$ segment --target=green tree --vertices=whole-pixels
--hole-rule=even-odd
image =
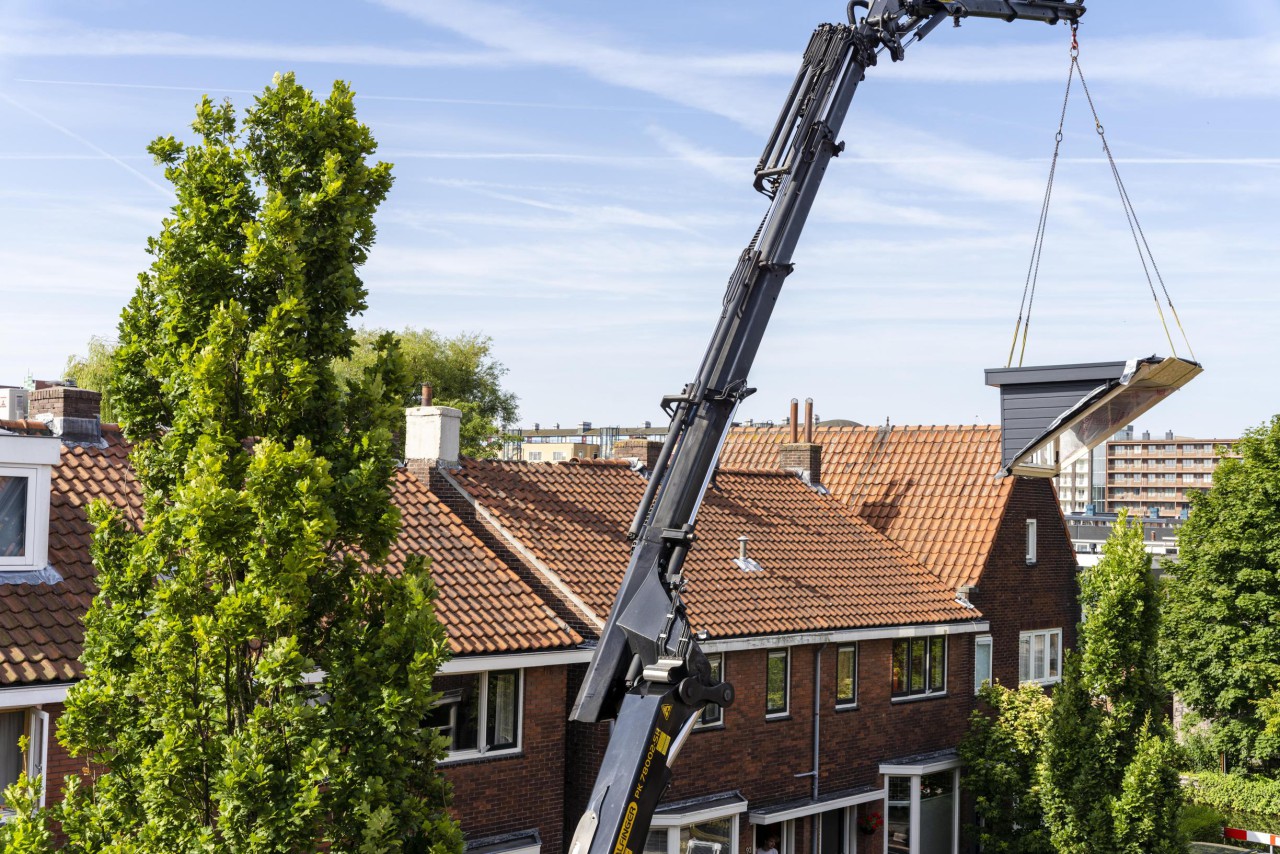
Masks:
[[[1207,493],[1194,496],[1191,515],[1179,534],[1179,559],[1170,569],[1163,633],[1168,681],[1186,704],[1211,723],[1210,738],[1218,752],[1226,754],[1232,765],[1257,766],[1259,770],[1274,770],[1280,762],[1280,604],[1280,414],[1261,426],[1247,432],[1235,446],[1239,459],[1224,458],[1214,473],[1214,485]]]
[[[150,145],[178,199],[148,250],[154,259],[122,316],[110,387],[144,500],[144,522],[135,528],[116,509],[95,504],[93,548],[100,590],[85,620],[84,679],[69,694],[60,737],[96,771],[69,786],[62,819],[72,850],[123,852],[461,851],[460,833],[446,812],[448,788],[435,769],[443,743],[422,721],[432,702],[431,677],[448,650],[442,627],[433,616],[431,583],[420,558],[394,573],[385,565],[400,519],[389,497],[394,465],[392,435],[410,379],[394,341],[386,335],[375,343],[376,356],[344,392],[332,365],[353,351],[352,317],[365,307],[366,290],[357,273],[374,239],[373,213],[392,185],[389,164],[367,162],[376,145],[368,129],[356,120],[351,89],[337,82],[326,100],[318,100],[285,74],[263,92],[238,125],[233,107],[203,99],[197,108],[192,145],[164,136]]]
[[[1044,814],[1055,850],[1068,854],[1087,854],[1112,850],[1169,854],[1185,851],[1176,822],[1181,800],[1171,758],[1162,770],[1152,763],[1171,757],[1168,726],[1163,714],[1165,696],[1159,676],[1158,650],[1160,603],[1140,523],[1132,523],[1123,512],[1104,548],[1101,562],[1081,574],[1082,621],[1077,651],[1067,653],[1062,683],[1055,690],[1042,771]]]
[[[89,341],[85,353],[68,357],[63,374],[63,378],[74,379],[78,387],[98,391],[102,394],[100,412],[101,421],[113,424],[117,419],[109,386],[113,371],[115,342],[94,335]]]
[[[36,854],[51,850],[54,839],[48,820],[48,811],[41,809],[39,801],[42,782],[40,777],[29,778],[24,770],[15,782],[3,791],[3,800],[8,814],[0,825],[0,852],[7,854]],[[19,748],[24,754],[29,746],[27,736],[19,738]]]
[[[1052,701],[1038,684],[1026,684],[1014,690],[995,684],[982,687],[981,698],[988,708],[975,710],[971,717],[970,726],[960,746],[960,754],[966,769],[966,787],[974,796],[976,816],[981,820],[971,831],[983,851],[993,854],[1055,854],[1043,822],[1043,811],[1038,767],[1042,758]]]
[[[468,332],[447,338],[431,330],[407,328],[396,336],[411,383],[403,398],[404,406],[418,405],[421,383],[431,384],[436,404],[459,408],[463,414],[460,427],[461,453],[476,458],[495,456],[501,449],[498,439],[518,417],[517,397],[514,393],[504,390],[501,383],[508,369],[494,357],[492,338]],[[74,378],[79,387],[102,392],[102,420],[109,422],[117,420],[111,386],[115,371],[115,343],[96,336],[89,340],[86,354],[68,357],[63,377]],[[374,365],[385,330],[361,328],[356,333],[351,356],[334,361],[334,368],[344,388],[362,381],[365,370]]]
[[[432,385],[434,403],[459,408],[463,414],[460,426],[461,451],[465,455],[477,458],[495,456],[501,444],[495,441],[518,416],[517,396],[502,389],[501,381],[508,371],[493,355],[492,338],[465,332],[453,337],[444,337],[431,330],[406,328],[398,336],[407,369],[415,384],[403,402],[406,407],[419,404],[419,384]],[[356,334],[356,348],[350,359],[336,365],[339,376],[348,381],[360,377],[376,356],[375,344],[386,331],[377,329],[359,329]]]

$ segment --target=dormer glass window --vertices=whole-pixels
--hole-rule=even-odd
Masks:
[[[33,528],[30,523],[34,516],[33,507],[35,492],[30,482],[35,471],[0,466],[0,566],[19,565],[29,565],[31,561]]]
[[[11,572],[44,571],[48,564],[48,535],[52,468],[60,461],[61,443],[56,437],[18,436],[0,429],[0,574]]]

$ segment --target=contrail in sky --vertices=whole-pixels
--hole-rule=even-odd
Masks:
[[[172,199],[172,191],[115,155],[108,152],[86,138],[17,101],[5,93],[0,92],[0,99],[21,111],[27,114],[87,147],[103,157],[115,163],[159,192],[167,199]]]

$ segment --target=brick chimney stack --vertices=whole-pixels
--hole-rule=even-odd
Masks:
[[[99,392],[67,385],[59,385],[38,388],[30,393],[28,418],[46,423],[54,434],[69,444],[96,444],[102,441],[100,418],[101,396]]]
[[[617,460],[629,460],[636,461],[647,470],[652,471],[663,446],[663,442],[639,438],[628,438],[614,441],[612,457]]]
[[[792,399],[791,407],[790,441],[780,446],[779,457],[779,468],[794,473],[812,487],[821,488],[822,479],[822,445],[813,441],[813,400],[808,398],[805,405],[805,426],[803,434],[799,433],[798,416],[798,400]],[[801,434],[804,440],[799,442]]]

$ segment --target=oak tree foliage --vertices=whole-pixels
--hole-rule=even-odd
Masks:
[[[100,503],[90,512],[100,591],[86,618],[83,659],[88,677],[70,691],[59,737],[91,770],[70,784],[61,820],[72,850],[122,852],[461,851],[460,833],[446,812],[448,788],[434,767],[443,743],[422,721],[432,702],[431,676],[448,651],[443,629],[433,615],[431,581],[420,558],[393,570],[385,564],[400,521],[389,494],[395,463],[392,434],[412,380],[390,335],[372,342],[373,357],[343,388],[333,363],[350,358],[356,339],[349,320],[365,308],[366,291],[357,272],[375,239],[373,213],[392,185],[390,165],[370,160],[377,144],[356,117],[352,91],[341,81],[321,100],[286,75],[278,76],[238,121],[232,106],[203,99],[197,107],[192,143],[165,136],[149,145],[175,190],[176,204],[147,248],[153,260],[122,316],[108,390],[127,437],[144,504],[140,522]]]
[[[1242,766],[1273,774],[1280,765],[1280,415],[1245,434],[1234,448],[1240,459],[1224,458],[1215,471],[1212,489],[1193,497],[1192,511],[1179,536],[1179,559],[1169,569],[1163,636],[1168,679],[1184,703],[1210,723],[1209,737],[1217,753],[1225,754],[1233,768]]]
[[[1042,802],[1053,849],[1064,854],[1093,854],[1102,850],[1131,854],[1181,854],[1186,850],[1177,823],[1181,797],[1164,710],[1165,694],[1160,677],[1158,653],[1160,602],[1140,522],[1134,523],[1122,512],[1096,566],[1086,569],[1081,576],[1082,621],[1078,634],[1079,649],[1066,654],[1063,680],[1055,689],[1041,768]]]
[[[505,429],[516,421],[518,411],[516,395],[502,388],[501,381],[508,369],[493,356],[493,342],[489,336],[466,332],[450,337],[425,329],[406,328],[397,334],[402,357],[414,385],[403,401],[405,406],[418,406],[421,383],[432,385],[434,404],[461,409],[460,436],[461,453],[472,458],[493,457],[501,450],[501,438]],[[385,330],[363,328],[356,331],[356,347],[350,359],[338,362],[335,367],[340,377],[347,381],[358,379],[376,358],[376,342],[386,334]]]

